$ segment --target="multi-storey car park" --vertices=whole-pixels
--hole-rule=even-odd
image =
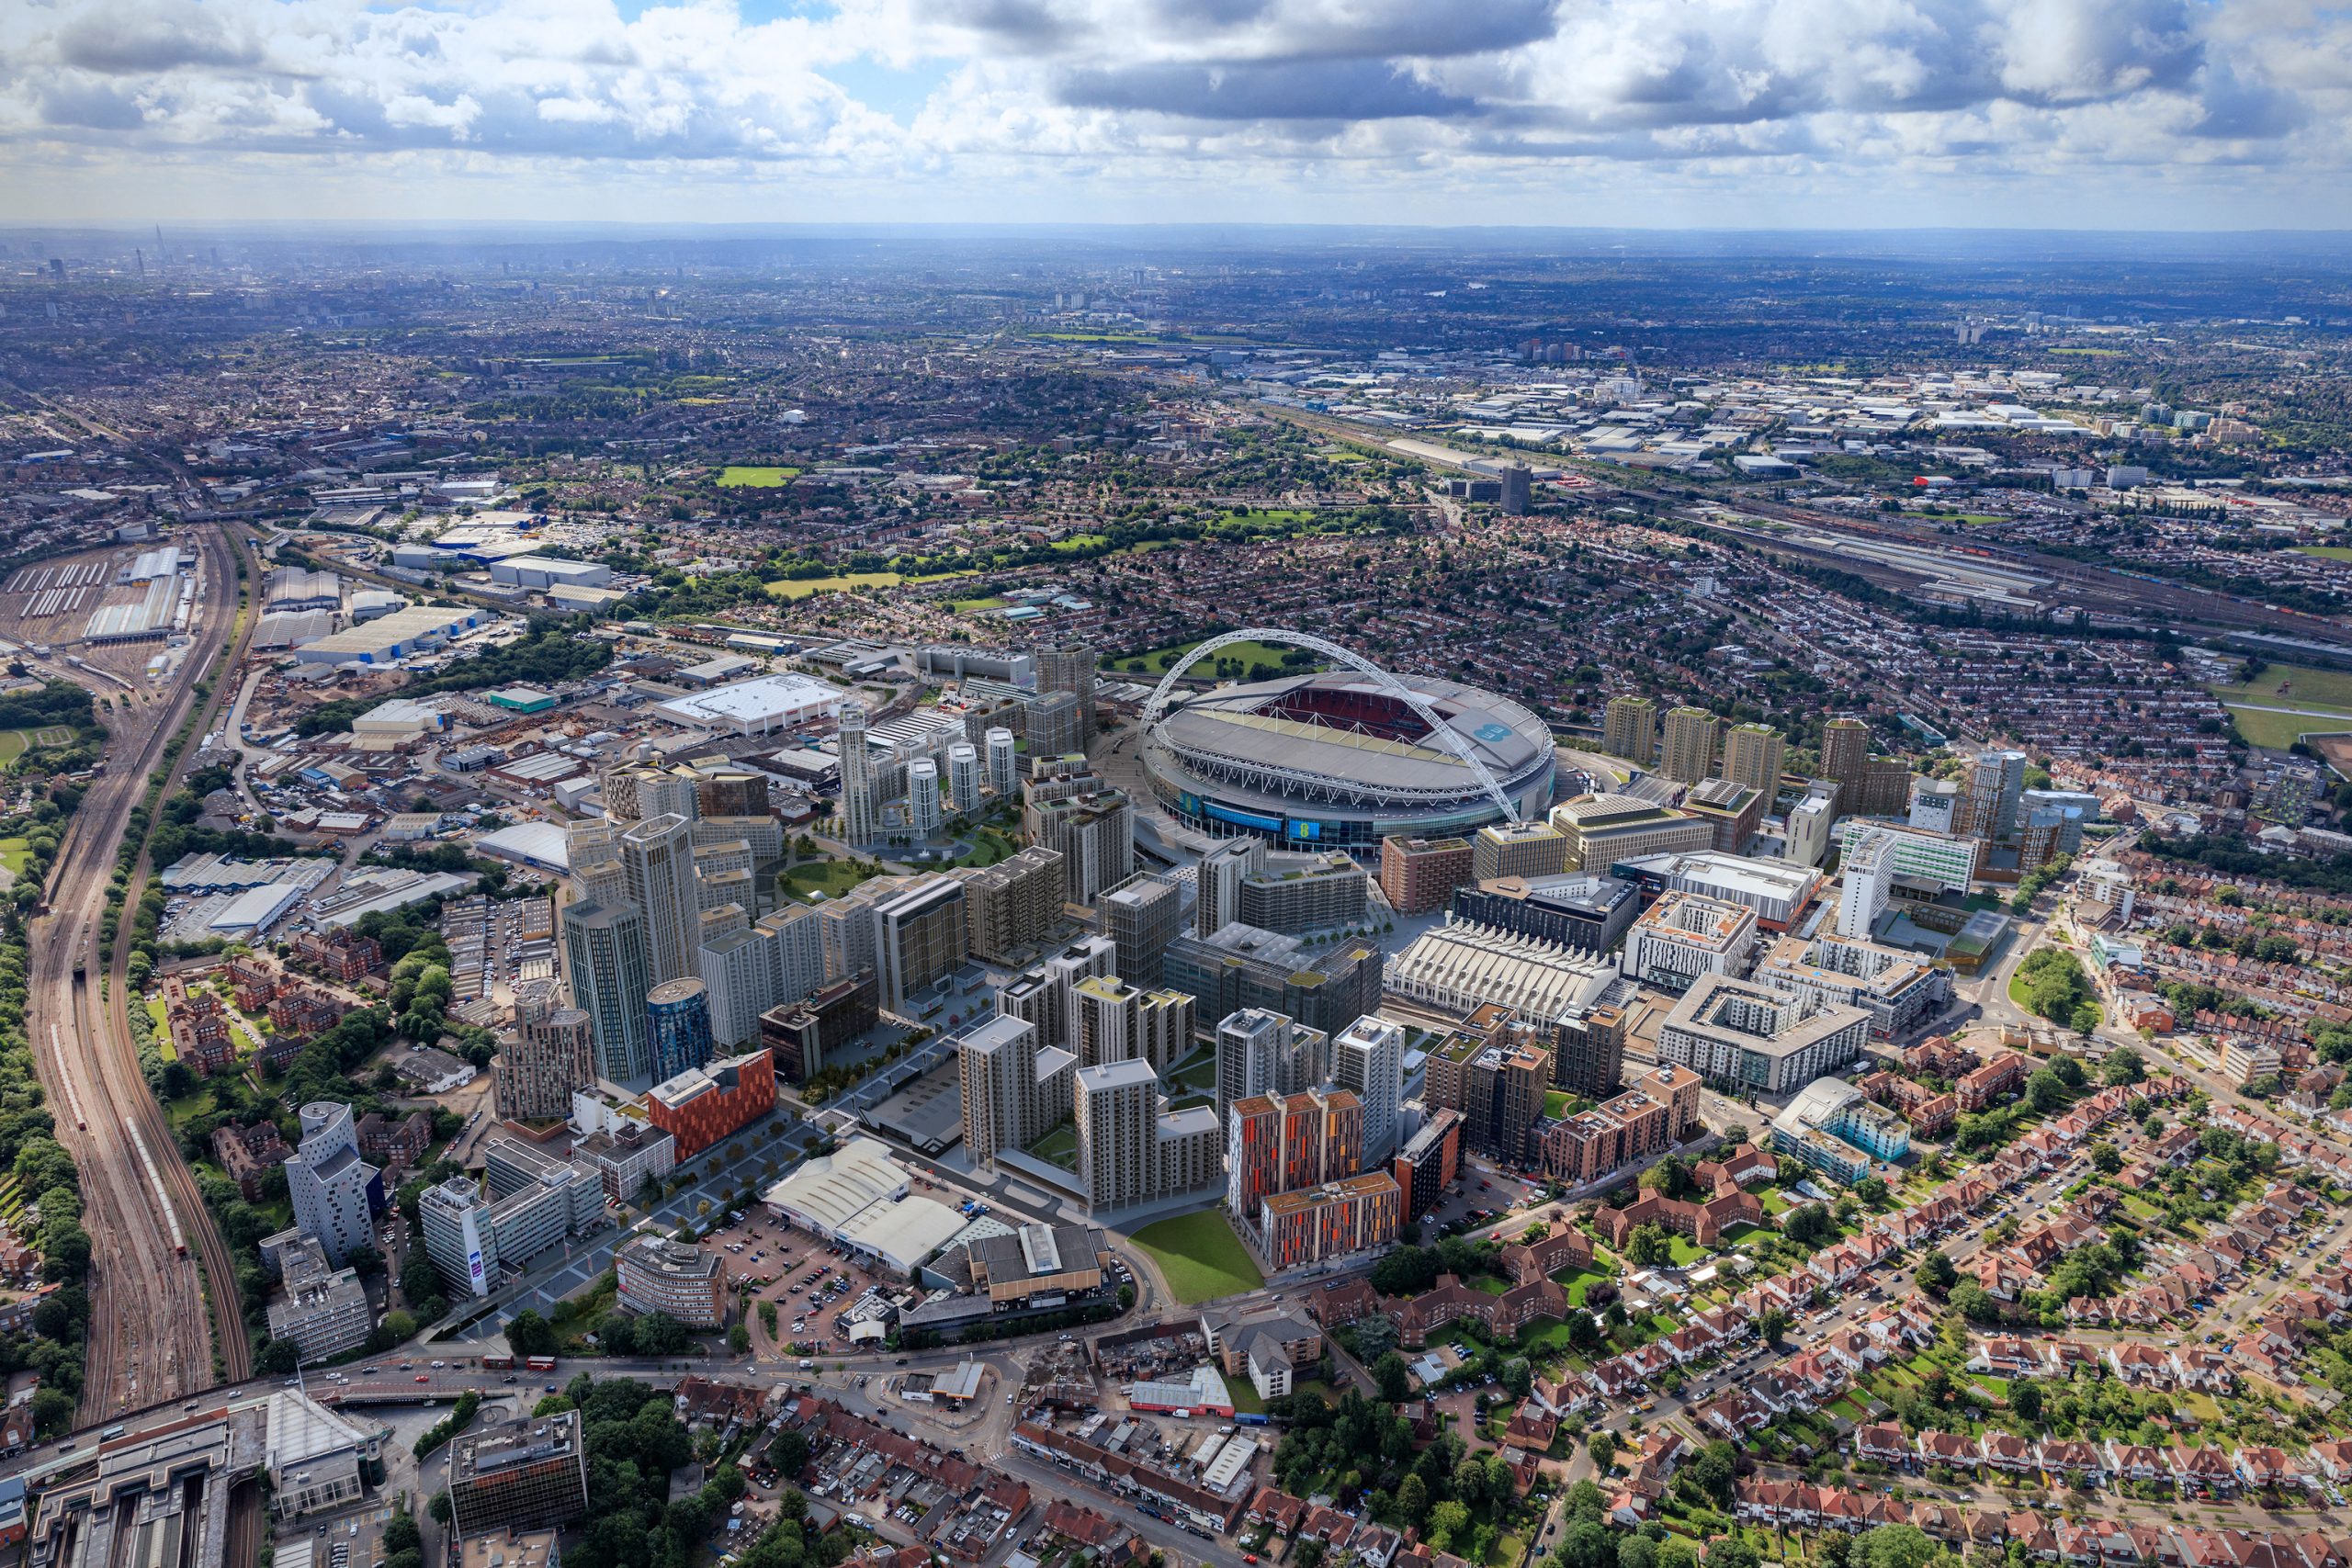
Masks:
[[[1548,803],[1556,761],[1546,724],[1517,702],[1459,682],[1433,677],[1394,675],[1338,645],[1283,632],[1255,629],[1202,645],[1201,655],[1238,635],[1298,643],[1350,668],[1222,688],[1170,706],[1172,671],[1146,713],[1145,772],[1160,806],[1189,827],[1221,837],[1252,833],[1270,841],[1374,850],[1388,836],[1431,838],[1464,833],[1490,822],[1537,818]]]

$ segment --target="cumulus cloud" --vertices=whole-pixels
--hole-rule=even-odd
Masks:
[[[1073,176],[1132,181],[1341,179],[1364,193],[1636,168],[1704,184],[1730,166],[1770,166],[1811,183],[1970,175],[2059,185],[2112,166],[2269,166],[2282,193],[2301,181],[2344,189],[2346,111],[2352,110],[2352,17],[2305,0],[827,0],[773,20],[754,19],[730,0],[660,0],[625,12],[612,0],[465,0],[391,6],[359,0],[35,0],[0,9],[0,157],[25,168],[69,149],[75,158],[332,165],[346,177],[355,159],[444,160],[469,172],[657,168],[717,181],[754,170],[890,189],[892,182],[997,180],[1042,187]],[[871,107],[845,86],[861,64],[924,75],[929,96],[914,108]]]

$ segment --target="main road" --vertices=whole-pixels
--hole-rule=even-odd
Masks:
[[[88,1286],[93,1305],[80,1424],[203,1390],[215,1382],[216,1342],[210,1311],[218,1311],[217,1362],[232,1381],[249,1376],[249,1357],[232,1260],[177,1145],[168,1118],[142,1078],[128,1022],[127,930],[105,951],[98,941],[115,859],[173,735],[198,706],[196,692],[232,630],[243,544],[209,529],[198,544],[205,592],[187,655],[159,698],[106,709],[105,764],[69,820],[47,884],[51,907],[30,925],[28,1028],[60,1140],[78,1168],[92,1258]],[[251,629],[249,617],[230,651],[232,666]],[[133,877],[124,910],[135,908],[141,879]],[[197,728],[219,706],[216,693]]]

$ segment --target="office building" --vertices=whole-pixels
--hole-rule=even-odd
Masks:
[[[629,824],[620,836],[617,849],[627,879],[628,902],[643,916],[649,975],[654,984],[694,976],[698,948],[700,901],[695,879],[691,826],[685,816],[665,814]]]
[[[989,1168],[1001,1150],[1023,1150],[1071,1116],[1075,1055],[1068,1050],[1043,1044],[1030,1023],[1011,1015],[1000,1015],[965,1035],[957,1043],[964,1145],[976,1167]]]
[[[1081,980],[1115,974],[1115,947],[1108,938],[1093,934],[1064,947],[999,988],[996,998],[997,1011],[1026,1021],[1037,1031],[1040,1046],[1070,1047],[1076,1040],[1076,1007],[1072,990]]]
[[[1247,1008],[1279,1012],[1325,1034],[1336,1033],[1378,1007],[1384,964],[1376,944],[1349,941],[1309,948],[1300,940],[1236,923],[1204,938],[1183,932],[1170,945],[1163,970],[1163,984],[1194,996],[1201,1018],[1222,1018]]]
[[[1532,509],[1532,470],[1523,465],[1511,464],[1503,466],[1498,472],[1501,486],[1500,511],[1509,515],[1524,515]]]
[[[618,1247],[615,1257],[617,1306],[640,1314],[662,1314],[695,1330],[707,1332],[724,1328],[728,1318],[729,1283],[717,1254],[651,1233],[638,1233]]]
[[[657,985],[645,997],[649,1043],[656,1078],[667,1078],[701,1066],[711,1057],[712,1035],[707,989],[700,979],[677,979]]]
[[[1974,878],[1985,846],[1979,839],[1945,835],[1882,824],[1849,820],[1839,823],[1837,832],[1842,861],[1852,857],[1856,842],[1866,836],[1884,843],[1890,869],[1894,875],[1917,882],[1938,892],[1966,893]]]
[[[1216,1030],[1216,1114],[1222,1126],[1236,1101],[1254,1096],[1292,1094],[1323,1084],[1332,1077],[1329,1038],[1323,1031],[1300,1024],[1283,1014],[1252,1007],[1221,1018]]]
[[[1757,914],[1748,907],[1689,893],[1667,892],[1631,925],[1621,957],[1622,973],[1651,987],[1679,995],[1702,975],[1744,975],[1757,942]]]
[[[981,806],[983,773],[978,748],[968,742],[951,744],[946,752],[946,780],[947,809],[959,816],[977,810]]]
[[[1264,840],[1247,837],[1224,840],[1201,853],[1195,875],[1194,933],[1204,937],[1240,919],[1242,883],[1266,863]]]
[[[1961,785],[1955,781],[1922,777],[1914,782],[1906,824],[1909,828],[1942,834],[1953,834],[1961,818]]]
[[[1446,1190],[1459,1179],[1463,1120],[1460,1111],[1442,1107],[1428,1118],[1397,1153],[1392,1168],[1401,1191],[1400,1224],[1411,1222],[1440,1204]]]
[[[1299,934],[1362,926],[1369,909],[1370,877],[1364,868],[1344,852],[1335,851],[1319,855],[1271,857],[1266,870],[1243,879],[1239,892],[1242,923],[1283,934]]]
[[[1000,801],[1009,802],[1018,798],[1019,771],[1019,739],[1011,729],[1000,726],[989,728],[985,732],[984,746],[988,784]]]
[[[1460,838],[1425,839],[1391,836],[1382,839],[1380,880],[1383,896],[1398,915],[1424,914],[1443,908],[1455,890],[1472,881],[1474,852],[1469,840]]]
[[[1541,1134],[1543,1170],[1546,1178],[1576,1186],[1599,1181],[1667,1149],[1702,1129],[1700,1118],[1701,1077],[1685,1067],[1666,1066],[1643,1073],[1635,1084],[1591,1109],[1547,1125]]]
[[[1166,950],[1183,928],[1181,886],[1171,877],[1150,872],[1140,872],[1097,897],[1094,907],[1097,931],[1111,940],[1114,952],[1114,972],[1139,986],[1158,986],[1163,978]]]
[[[964,887],[968,944],[972,954],[992,963],[1008,964],[1042,942],[1061,919],[1064,901],[1064,861],[1055,851],[1033,846],[990,866],[956,872]]]
[[[908,826],[917,836],[929,836],[939,831],[943,821],[939,769],[936,763],[927,759],[916,759],[908,765]]]
[[[1459,1030],[1435,1046],[1429,1055],[1427,1100],[1433,1108],[1459,1110],[1463,1117],[1464,1148],[1511,1166],[1527,1166],[1535,1156],[1534,1134],[1553,1077],[1552,1054],[1543,1043],[1542,1030],[1504,1020],[1480,1034]]]
[[[961,968],[967,957],[968,925],[963,882],[947,875],[928,874],[908,879],[902,886],[876,899],[872,907],[874,965],[884,1010],[902,1013],[917,995]]]
[[[2016,837],[2020,826],[2018,810],[2029,759],[2022,751],[1997,750],[1984,751],[1965,764],[1958,811],[1958,830],[1967,836],[1993,842],[2008,842]]]
[[[453,1438],[447,1473],[452,1537],[462,1540],[503,1529],[561,1529],[585,1517],[589,1509],[582,1412],[567,1411],[485,1427]]]
[[[1579,795],[1551,808],[1548,820],[1566,839],[1566,869],[1606,873],[1614,863],[1630,857],[1712,848],[1715,836],[1713,824],[1656,803],[1628,795],[1598,794]]]
[[[654,1127],[671,1134],[675,1143],[675,1158],[684,1162],[773,1111],[775,1100],[775,1062],[765,1048],[691,1067],[653,1087],[647,1094],[648,1113]]]
[[[350,1106],[329,1101],[312,1101],[299,1109],[302,1134],[296,1154],[284,1164],[296,1229],[319,1242],[329,1263],[339,1269],[356,1253],[374,1247],[374,1217],[387,1206],[379,1170],[362,1157]]]
[[[1402,1086],[1405,1032],[1401,1024],[1369,1015],[1351,1023],[1331,1039],[1332,1081],[1355,1094],[1363,1109],[1363,1158],[1367,1167],[1387,1161],[1396,1143]]]
[[[1758,790],[1721,778],[1712,778],[1694,786],[1686,794],[1680,807],[1687,815],[1710,823],[1714,830],[1710,848],[1728,853],[1744,853],[1760,828],[1768,796]]]
[[[585,1164],[558,1162],[534,1146],[513,1138],[492,1137],[483,1145],[485,1191],[462,1176],[426,1189],[420,1198],[418,1217],[428,1258],[453,1300],[484,1297],[500,1287],[504,1270],[521,1271],[539,1254],[603,1225],[606,1193],[599,1172]]]
[[[1659,1027],[1656,1055],[1658,1064],[1686,1066],[1719,1088],[1734,1093],[1782,1094],[1849,1066],[1862,1055],[1871,1030],[1871,1015],[1856,1008],[1818,1002],[1761,983],[1709,975],[1694,984]]]
[[[634,1120],[621,1118],[615,1126],[599,1129],[573,1142],[570,1155],[574,1165],[590,1173],[606,1200],[614,1203],[642,1203],[647,1182],[658,1183],[675,1168],[675,1145],[672,1136]]]
[[[1124,1060],[1143,1060],[1151,1066],[1156,1075],[1164,1075],[1191,1052],[1195,1004],[1191,996],[1173,990],[1143,991],[1115,976],[1094,976],[1078,981],[1072,989],[1073,1041],[1080,1067]]]
[[[1654,699],[1641,696],[1617,696],[1606,704],[1601,749],[1610,754],[1627,758],[1645,769],[1651,766],[1657,754],[1657,708]]]
[[[800,1084],[822,1070],[830,1055],[857,1040],[879,1021],[878,987],[870,970],[812,988],[797,1001],[780,1004],[761,1015],[759,1039],[775,1058],[778,1071],[787,1082]]]
[[[1457,921],[1484,925],[1570,947],[1600,951],[1614,945],[1640,911],[1640,893],[1631,883],[1598,873],[1583,872],[1540,879],[1506,878],[1459,889],[1453,897],[1452,914]]]
[[[1696,784],[1716,774],[1718,721],[1713,715],[1702,708],[1685,705],[1669,710],[1665,717],[1659,771],[1665,777],[1685,784]]]
[[[1786,758],[1786,739],[1779,730],[1766,724],[1749,722],[1730,727],[1724,734],[1721,777],[1758,792],[1767,806],[1778,795]]]
[[[594,1032],[590,1016],[582,1008],[553,1008],[521,1023],[516,1038],[504,1043],[492,1063],[493,1092],[498,1115],[514,1121],[542,1122],[561,1120],[570,1114],[572,1092],[595,1080]]]
[[[353,1269],[333,1265],[318,1237],[296,1235],[276,1249],[283,1293],[268,1302],[266,1315],[270,1338],[295,1344],[300,1364],[307,1365],[333,1359],[364,1346],[376,1322],[367,1292]]]
[[[1222,1143],[1216,1113],[1205,1106],[1179,1111],[1160,1111],[1156,1077],[1148,1064],[1131,1059],[1077,1070],[1073,1089],[1079,1174],[1086,1188],[1091,1213],[1114,1211],[1213,1187],[1222,1175]]]
[[[1090,644],[1076,641],[1037,646],[1033,650],[1038,689],[1044,693],[1068,693],[1076,700],[1081,717],[1077,745],[1063,750],[1082,750],[1083,740],[1093,733],[1096,718],[1094,682],[1098,651]]]
[[[1704,851],[1651,855],[1621,859],[1611,867],[1613,874],[1653,894],[1679,891],[1743,905],[1755,911],[1760,926],[1769,932],[1790,929],[1815,897],[1824,879],[1818,871],[1787,863]]]

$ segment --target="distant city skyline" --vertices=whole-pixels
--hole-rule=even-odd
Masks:
[[[1187,221],[1767,228],[2319,229],[2352,224],[2352,17],[2306,5],[2170,0],[1806,0],[1693,6],[1659,0],[1006,0],[616,6],[611,0],[539,0],[388,9],[334,0],[67,0],[1,13],[0,184],[14,220],[56,224],[261,220],[1146,222]]]

